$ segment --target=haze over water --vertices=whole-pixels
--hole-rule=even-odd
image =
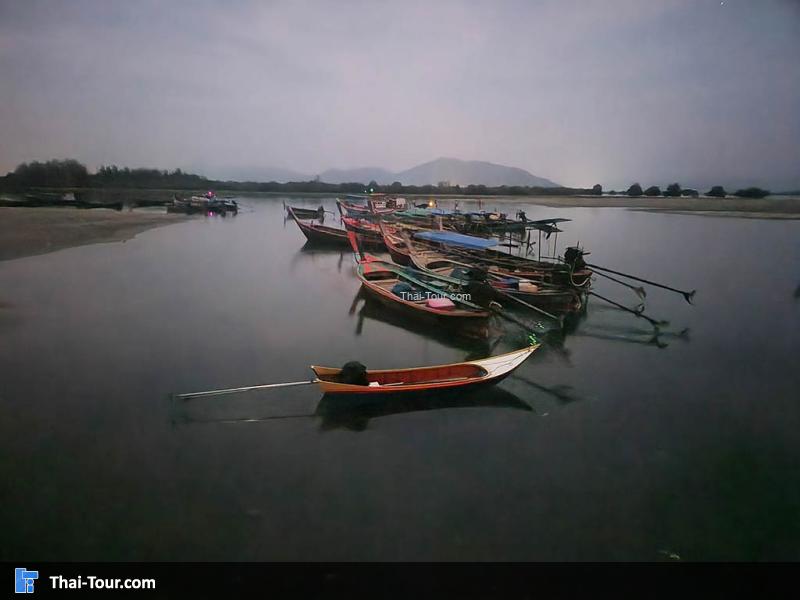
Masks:
[[[313,386],[171,405],[169,393],[311,378],[309,363],[337,366],[354,359],[374,368],[436,364],[510,350],[526,342],[527,332],[498,321],[505,334],[496,346],[436,333],[359,302],[350,252],[308,250],[296,225],[283,222],[281,199],[239,198],[244,208],[236,218],[198,218],[148,231],[127,242],[79,247],[0,263],[0,428],[6,459],[2,461],[2,555],[5,559],[130,560],[453,560],[659,560],[674,552],[685,560],[800,559],[800,501],[797,342],[800,325],[798,222],[674,215],[612,209],[558,209],[524,205],[528,218],[568,217],[558,246],[581,241],[593,262],[697,292],[695,307],[666,292],[648,289],[647,314],[671,321],[656,341],[647,323],[604,306],[596,298],[562,341],[550,338],[531,360],[496,388],[448,402],[393,404],[364,409],[319,405],[320,393]],[[631,292],[598,278],[596,291],[631,306],[638,301]],[[319,198],[286,200],[316,208]]]

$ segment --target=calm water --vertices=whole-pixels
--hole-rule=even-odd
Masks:
[[[309,363],[337,366],[354,358],[373,368],[434,364],[510,350],[524,343],[525,332],[498,321],[498,337],[485,343],[461,339],[404,321],[360,300],[349,252],[306,250],[297,226],[283,220],[280,199],[243,198],[244,210],[235,218],[200,218],[146,232],[127,242],[87,246],[0,263],[0,495],[2,499],[0,556],[5,560],[284,560],[659,560],[674,552],[684,559],[800,559],[800,300],[794,295],[800,280],[800,222],[698,217],[606,209],[526,208],[529,218],[571,217],[558,243],[579,241],[592,252],[591,261],[699,292],[694,307],[676,295],[650,289],[647,312],[671,323],[656,341],[645,322],[592,301],[585,316],[564,339],[550,338],[543,350],[497,388],[448,401],[352,407],[318,406],[321,394],[312,386],[172,404],[169,393],[310,378]],[[638,302],[632,292],[599,279],[596,290],[631,306]],[[315,207],[318,198],[290,202]]]

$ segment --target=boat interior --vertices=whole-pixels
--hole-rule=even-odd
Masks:
[[[371,386],[398,386],[450,382],[485,377],[488,373],[486,369],[478,365],[466,363],[460,364],[403,370],[367,371],[367,378]],[[338,378],[340,369],[330,369],[314,368],[320,380],[339,384]]]

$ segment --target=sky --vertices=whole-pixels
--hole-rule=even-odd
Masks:
[[[189,169],[217,177],[238,170],[277,167],[313,174],[329,169],[374,166],[399,171],[441,156],[493,162],[521,168],[568,186],[686,183],[766,186],[770,189],[800,189],[800,0],[699,0],[347,1],[228,1],[0,0],[0,174],[24,161],[74,157],[94,169],[104,164]]]

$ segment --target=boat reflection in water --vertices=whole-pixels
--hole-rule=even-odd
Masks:
[[[204,423],[230,424],[267,422],[278,420],[307,419],[318,419],[321,431],[344,429],[363,432],[371,419],[414,412],[463,408],[495,408],[514,409],[527,412],[535,412],[529,404],[514,394],[497,386],[487,386],[474,389],[445,392],[431,392],[423,394],[389,396],[377,399],[371,396],[352,395],[348,396],[323,395],[313,412],[304,413],[263,415],[264,397],[262,394],[257,406],[249,399],[230,400],[226,410],[217,405],[193,401],[173,400],[171,420],[173,426]]]
[[[357,321],[355,331],[356,336],[362,335],[366,321],[375,321],[406,330],[446,346],[467,352],[464,361],[478,360],[494,354],[494,350],[501,339],[498,330],[491,331],[489,337],[458,335],[454,335],[450,329],[442,327],[432,327],[425,323],[387,309],[379,302],[365,294],[361,287],[351,303],[350,312],[351,316],[357,314]],[[361,309],[357,307],[361,301]]]
[[[468,390],[444,392],[431,392],[421,395],[400,395],[377,399],[373,397],[354,395],[345,397],[341,396],[323,395],[314,414],[321,419],[320,430],[347,429],[354,431],[364,431],[371,419],[414,412],[462,408],[500,408],[534,412],[531,406],[516,395],[500,387],[492,386]]]

